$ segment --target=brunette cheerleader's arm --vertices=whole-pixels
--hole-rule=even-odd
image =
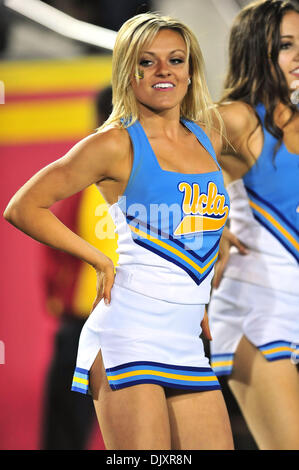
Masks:
[[[226,227],[225,227],[223,231],[222,236],[220,241],[218,259],[215,265],[214,277],[213,278],[213,288],[218,288],[221,280],[230,255],[230,247],[235,246],[238,250],[240,254],[245,255],[248,253],[248,250],[244,244]]]

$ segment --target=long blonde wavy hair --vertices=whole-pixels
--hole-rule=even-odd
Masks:
[[[118,32],[113,52],[112,63],[112,79],[113,111],[107,120],[97,131],[104,130],[108,127],[126,127],[134,123],[139,117],[137,102],[131,84],[132,75],[138,75],[138,63],[143,49],[152,42],[157,33],[162,29],[168,29],[173,30],[181,34],[186,44],[189,60],[191,83],[181,105],[181,118],[202,123],[205,127],[208,135],[214,125],[214,117],[216,117],[221,134],[223,129],[222,120],[211,98],[206,82],[204,61],[200,47],[194,33],[183,23],[177,19],[155,13],[144,13],[135,16],[125,22]]]

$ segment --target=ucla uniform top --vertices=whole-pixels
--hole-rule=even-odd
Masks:
[[[228,190],[231,202],[231,209],[230,213],[231,229],[236,236],[247,245],[250,251],[248,255],[242,257],[232,248],[232,255],[226,269],[225,276],[277,289],[298,295],[299,275],[298,263],[299,259],[299,154],[290,153],[283,142],[274,157],[274,151],[277,141],[264,127],[265,109],[261,103],[256,108],[263,127],[264,141],[262,152],[256,162],[243,178],[229,185]]]
[[[191,131],[216,162],[218,170],[212,172],[199,174],[185,174],[163,170],[160,166],[147,137],[139,121],[127,127],[134,150],[134,158],[131,174],[125,192],[118,202],[110,207],[110,213],[114,221],[118,235],[118,244],[119,262],[116,271],[115,283],[148,296],[172,302],[188,304],[203,304],[209,302],[211,279],[213,275],[213,268],[218,255],[220,237],[229,213],[229,199],[224,186],[222,173],[217,161],[211,142],[203,130],[192,121],[182,120],[183,125]]]

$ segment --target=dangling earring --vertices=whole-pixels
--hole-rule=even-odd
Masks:
[[[189,76],[188,80],[187,84],[188,82],[188,86],[190,86],[191,82],[191,78]]]

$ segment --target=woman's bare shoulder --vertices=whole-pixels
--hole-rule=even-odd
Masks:
[[[262,145],[262,136],[259,132],[259,120],[252,106],[242,101],[231,101],[219,105],[218,110],[224,122],[225,136],[221,153],[220,162],[222,166],[228,173],[233,180],[242,177],[255,162],[260,152],[256,150]]]
[[[95,132],[85,137],[78,142],[63,156],[45,168],[47,174],[52,173],[53,177],[58,174],[66,181],[71,181],[76,190],[81,190],[81,188],[97,182],[107,178],[120,178],[122,174],[123,162],[130,159],[131,152],[130,141],[126,130],[117,128],[111,128]]]
[[[123,153],[130,144],[130,139],[127,131],[122,128],[110,127],[110,128],[99,130],[92,134],[91,134],[80,142],[79,145],[81,144],[83,148],[86,148],[86,150],[91,151],[95,150],[100,151],[103,156],[108,152],[110,157],[112,155],[119,156]]]
[[[247,135],[253,131],[258,125],[258,120],[255,113],[254,109],[248,104],[244,102],[240,101],[230,101],[232,102],[221,103],[217,108],[223,120],[227,134],[229,139],[234,140],[241,135]]]
[[[103,170],[107,167],[111,167],[113,163],[117,163],[121,159],[128,155],[130,151],[130,139],[126,130],[122,128],[109,128],[94,132],[81,140],[70,150],[66,156],[70,160],[83,159],[85,163],[89,162],[93,166],[100,166]]]

